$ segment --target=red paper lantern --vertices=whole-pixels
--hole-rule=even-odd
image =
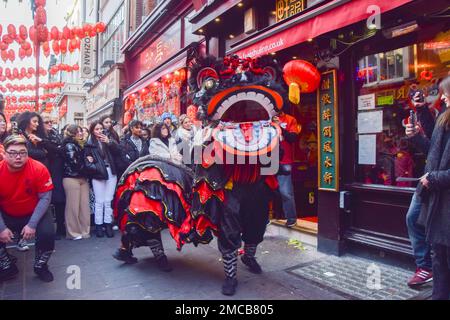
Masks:
[[[48,33],[48,28],[44,25],[38,25],[36,29],[37,33],[37,38],[38,42],[42,43],[48,41],[49,31]]]
[[[99,22],[97,23],[96,23],[95,27],[95,31],[98,33],[102,33],[106,30],[106,26],[104,22]]]
[[[20,46],[18,55],[21,60],[23,60],[26,56],[26,50],[25,50],[21,47]]]
[[[3,51],[8,49],[8,45],[2,41],[0,43],[0,51]]]
[[[20,37],[24,42],[28,37],[28,29],[23,25],[22,24],[19,28],[19,33]]]
[[[78,71],[79,70],[79,66],[80,65],[77,64],[73,65],[72,69],[75,71]]]
[[[86,24],[83,26],[83,30],[86,36],[90,36],[90,34],[92,31],[93,30],[92,25],[88,24]]]
[[[4,43],[8,45],[12,43],[13,41],[10,35],[6,34],[4,36],[3,34],[2,40]]]
[[[35,3],[37,7],[45,7],[46,3],[46,0],[36,0]]]
[[[83,28],[76,28],[76,33],[78,37],[78,38],[82,39],[86,36]]]
[[[7,31],[11,38],[15,39],[17,33],[16,28],[13,24],[9,24],[7,27]]]
[[[318,88],[320,81],[320,74],[316,67],[310,63],[306,61],[302,60],[292,60],[285,65],[283,69],[283,75],[284,79],[289,86],[289,99],[292,103],[296,104],[300,104],[300,93],[309,93],[313,92]]]
[[[31,57],[33,54],[33,49],[31,48],[27,50],[26,49],[26,53],[27,57]]]
[[[33,26],[31,26],[29,30],[29,34],[30,40],[34,43],[36,43],[37,39],[36,36],[36,28]]]
[[[31,44],[29,42],[25,41],[23,43],[22,41],[21,48],[25,51],[31,48]]]
[[[34,20],[35,26],[44,25],[47,23],[47,16],[45,8],[43,6],[39,6],[36,8]]]
[[[51,36],[51,40],[59,40],[59,31],[57,27],[55,26],[53,27],[52,27],[50,32]]]
[[[58,56],[60,53],[60,48],[59,43],[56,39],[56,41],[53,41],[52,46],[52,47],[54,54]]]
[[[8,56],[10,61],[13,62],[15,61],[15,53],[11,48],[8,52]]]
[[[67,52],[67,40],[64,39],[60,41],[59,44],[60,50],[62,54],[66,54]]]
[[[70,30],[66,25],[63,29],[63,39],[68,40],[71,38],[71,32]]]

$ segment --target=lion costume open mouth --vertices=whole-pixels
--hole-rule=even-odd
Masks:
[[[256,59],[240,59],[236,57],[227,57],[221,60],[209,57],[200,60],[191,68],[190,85],[192,90],[197,92],[194,98],[194,103],[200,107],[199,118],[222,122],[222,126],[214,131],[213,136],[222,146],[225,151],[239,155],[249,156],[265,154],[271,151],[277,143],[280,132],[279,127],[271,123],[271,119],[282,110],[284,103],[285,89],[280,81],[282,73],[277,64],[271,57],[264,57]]]

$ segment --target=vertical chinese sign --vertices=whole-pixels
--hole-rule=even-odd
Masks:
[[[333,70],[322,73],[320,86],[318,89],[318,95],[317,99],[318,107],[318,117],[317,121],[318,125],[319,149],[318,182],[319,190],[332,191],[339,191],[339,153],[338,112],[338,104],[337,87],[336,70]]]

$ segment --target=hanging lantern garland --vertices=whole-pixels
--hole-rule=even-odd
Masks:
[[[9,91],[10,92],[22,92],[33,91],[33,93],[36,89],[36,85],[32,85],[30,84],[26,85],[22,84],[22,85],[8,83],[5,85],[0,84],[0,92],[5,93]],[[63,82],[56,82],[52,83],[40,84],[39,87],[45,90],[50,90],[63,88],[66,84]]]
[[[72,72],[77,71],[79,70],[79,66],[80,65],[76,64],[72,66],[65,64],[58,64],[53,66],[52,66],[49,71],[51,75],[55,75],[59,72],[63,72],[61,71],[68,72]]]
[[[34,68],[30,67],[27,69],[23,67],[19,69],[17,68],[4,68],[0,67],[0,82],[3,82],[7,80],[22,80],[25,78],[29,79],[36,75],[36,71]],[[44,68],[40,67],[38,71],[40,77],[41,76],[46,76],[47,72]]]
[[[81,40],[87,37],[94,37],[106,31],[106,25],[102,21],[95,24],[86,24],[81,27],[76,27],[70,28],[66,25],[61,31],[55,26],[50,29],[46,26],[47,20],[47,14],[44,5],[37,7],[33,25],[28,28],[22,24],[17,28],[14,24],[10,24],[5,28],[6,33],[2,34],[4,28],[0,24],[0,57],[3,62],[11,61],[13,63],[18,56],[21,60],[33,56],[33,48],[32,44],[38,44],[42,47],[44,55],[48,57],[52,51],[56,55],[71,53],[81,49]],[[19,48],[17,53],[9,47],[15,42],[18,44]],[[46,2],[38,2],[42,4]]]

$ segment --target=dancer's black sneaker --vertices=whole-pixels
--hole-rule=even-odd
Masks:
[[[134,264],[138,262],[138,259],[132,255],[133,254],[128,251],[124,249],[120,248],[116,250],[116,251],[112,256],[117,260],[125,262],[127,264]]]
[[[170,265],[169,263],[166,255],[163,255],[157,259],[157,263],[158,267],[161,271],[168,272],[172,271],[173,269]]]
[[[237,279],[235,278],[226,277],[222,287],[222,294],[229,296],[233,296],[235,294],[237,286]]]
[[[35,273],[41,281],[46,282],[52,282],[54,279],[53,275],[49,270],[47,265],[44,265],[44,266],[37,268],[39,267],[34,267],[34,271]]]
[[[255,258],[251,257],[248,256],[244,254],[241,258],[241,261],[248,267],[249,271],[256,274],[260,274],[262,273],[262,269],[260,265],[258,263]]]

